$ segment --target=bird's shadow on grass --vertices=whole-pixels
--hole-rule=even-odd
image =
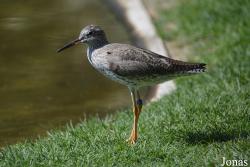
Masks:
[[[194,132],[188,132],[185,136],[185,141],[190,144],[202,144],[217,143],[226,142],[232,140],[245,139],[250,136],[250,132],[248,131],[238,131],[234,130],[234,131],[225,132],[217,130],[209,133],[207,133],[202,131]]]

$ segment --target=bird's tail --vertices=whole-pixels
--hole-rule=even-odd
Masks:
[[[203,72],[205,72],[206,68],[206,64],[202,63],[191,63],[180,61],[176,61],[176,59],[173,63],[173,68],[175,73],[182,74],[197,74]]]
[[[187,69],[185,72],[192,74],[201,73],[201,72],[205,72],[206,68],[206,64],[202,63],[195,63],[197,64],[187,65],[189,67],[186,67]]]

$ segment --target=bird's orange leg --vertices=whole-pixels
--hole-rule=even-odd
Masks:
[[[142,106],[142,102],[140,98],[136,101],[135,95],[135,91],[131,91],[131,94],[133,106],[134,120],[132,129],[130,137],[127,141],[128,141],[132,144],[135,144],[137,140],[138,136],[137,128],[138,124],[139,117],[141,110]]]
[[[132,129],[130,137],[128,140],[131,144],[135,144],[138,138],[138,133],[137,128],[139,116],[139,112],[138,109],[135,108],[134,111],[134,120]]]

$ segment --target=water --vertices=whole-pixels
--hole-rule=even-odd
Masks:
[[[6,0],[2,0],[0,6],[0,35],[1,39],[0,52],[0,145],[3,146],[9,144],[15,143],[24,139],[37,137],[38,135],[42,136],[50,129],[57,128],[70,122],[76,123],[85,117],[98,115],[102,116],[124,106],[128,106],[130,101],[127,88],[107,79],[93,69],[87,61],[86,54],[86,46],[77,46],[66,50],[60,54],[55,53],[57,49],[67,42],[78,37],[78,34],[83,27],[88,24],[97,24],[103,27],[110,41],[129,43],[128,34],[116,19],[114,15],[104,3],[104,1],[98,0],[56,0],[52,1],[48,0],[38,1],[30,0],[22,1],[16,0],[12,1]]]

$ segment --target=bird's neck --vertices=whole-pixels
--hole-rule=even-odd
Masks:
[[[92,41],[91,40],[88,44],[88,49],[91,54],[95,49],[96,49],[100,48],[108,44],[109,43],[106,38],[99,38],[101,39],[96,39]]]
[[[88,44],[87,55],[90,62],[92,62],[92,54],[95,50],[100,48],[110,43],[108,41],[106,38],[101,38],[103,39],[97,39],[93,41],[88,42]]]

